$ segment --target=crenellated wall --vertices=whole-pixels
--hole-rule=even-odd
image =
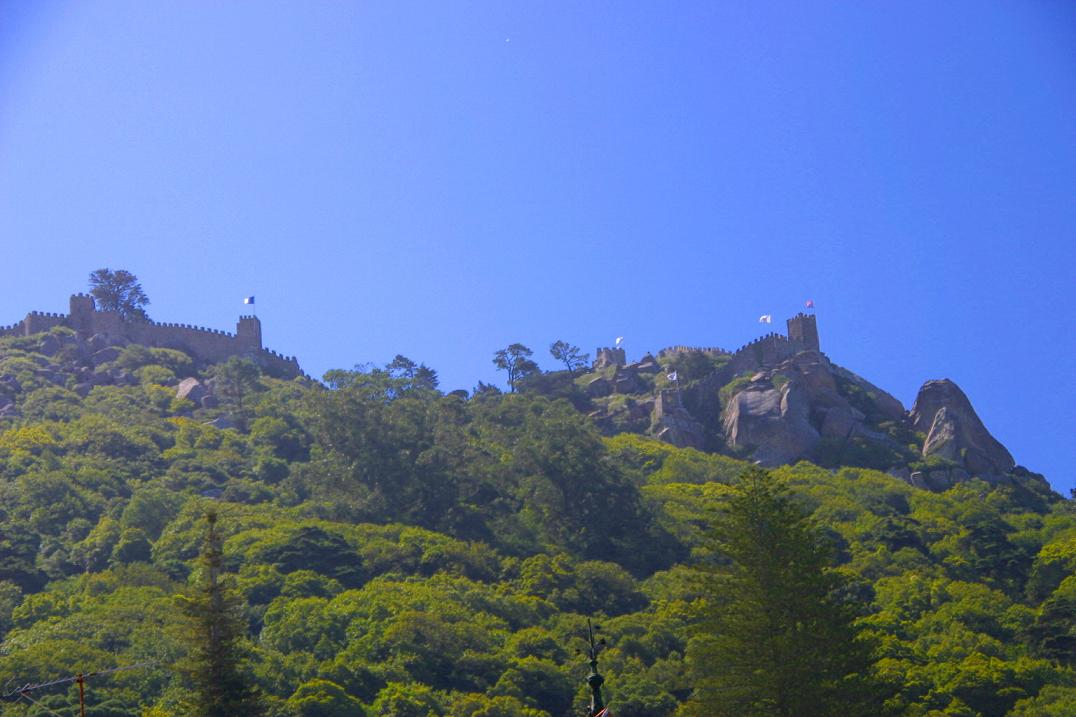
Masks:
[[[658,356],[660,358],[666,357],[678,353],[699,352],[718,355],[729,355],[731,352],[721,347],[700,347],[680,345],[675,345],[663,349],[659,351]]]
[[[189,354],[200,363],[219,363],[233,356],[246,356],[274,374],[292,378],[303,374],[294,356],[287,357],[263,347],[260,320],[255,316],[241,316],[234,334],[216,329],[185,324],[148,321],[125,321],[117,312],[97,310],[93,297],[85,294],[76,294],[70,298],[70,314],[31,312],[22,322],[6,327],[0,327],[0,336],[29,335],[45,331],[57,326],[66,326],[76,331],[84,339],[97,335],[112,336],[145,346],[177,349]]]

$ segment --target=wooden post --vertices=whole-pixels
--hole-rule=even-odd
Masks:
[[[79,688],[80,710],[80,717],[86,717],[84,687],[84,677],[81,673],[77,675],[77,683]]]

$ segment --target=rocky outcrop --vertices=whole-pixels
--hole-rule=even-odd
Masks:
[[[634,368],[637,372],[650,374],[659,373],[662,369],[660,365],[654,357],[650,354],[646,354],[638,363],[630,366],[630,368]]]
[[[620,394],[630,394],[645,390],[645,384],[642,383],[635,369],[630,367],[622,367],[618,366],[615,371],[612,381],[613,392]]]
[[[905,410],[903,404],[890,394],[849,370],[831,364],[833,375],[843,380],[860,392],[869,401],[871,406],[880,416],[887,420],[902,421],[905,417]]]
[[[851,372],[833,365],[821,352],[803,351],[771,368],[757,372],[743,390],[730,398],[723,415],[723,429],[727,446],[765,465],[774,465],[812,457],[819,440],[824,438],[837,445],[859,438],[891,446],[893,439],[871,426],[870,418],[899,421],[904,419],[904,408],[895,398]],[[858,405],[870,411],[870,417]]]
[[[606,378],[599,376],[589,381],[584,388],[587,394],[592,397],[599,397],[606,396],[612,393],[613,389],[611,382]]]
[[[808,454],[821,436],[809,421],[810,407],[806,390],[798,383],[791,381],[779,388],[764,379],[760,379],[732,397],[724,413],[723,424],[727,446],[735,451],[747,453],[749,458],[765,466],[773,466],[792,462]]]
[[[659,392],[654,402],[650,433],[661,440],[676,446],[703,449],[706,441],[702,425],[683,407],[680,395],[673,389]]]
[[[963,468],[973,475],[990,479],[999,477],[1012,471],[1016,464],[1007,449],[991,435],[977,415],[967,397],[955,383],[948,379],[928,381],[923,385],[908,416],[914,429],[927,435],[922,450],[923,457],[936,456]]]
[[[1008,451],[988,433],[964,394],[950,380],[927,382],[909,413],[898,399],[855,373],[832,363],[819,349],[814,316],[802,315],[789,320],[789,335],[766,334],[732,353],[723,349],[675,346],[628,364],[622,348],[598,348],[593,372],[578,382],[582,402],[592,407],[590,415],[603,433],[644,432],[678,446],[724,451],[769,467],[808,459],[826,467],[853,465],[885,470],[918,487],[941,491],[975,476],[996,482],[1021,475]]]

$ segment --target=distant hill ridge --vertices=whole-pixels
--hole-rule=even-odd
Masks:
[[[855,465],[884,470],[918,487],[939,490],[975,477],[999,484],[1030,476],[1044,480],[1016,464],[1008,450],[991,435],[960,388],[949,379],[926,381],[909,411],[895,397],[852,372],[835,364],[821,351],[816,315],[800,313],[787,320],[787,336],[770,332],[733,351],[715,347],[672,346],[628,364],[623,347],[598,347],[592,366],[581,371],[541,373],[520,384],[520,389],[568,399],[607,435],[626,432],[650,435],[673,445],[724,454],[770,467],[806,460],[828,467]],[[235,333],[189,325],[125,319],[117,311],[99,311],[92,295],[71,295],[69,314],[30,312],[20,323],[0,328],[0,337],[28,337],[64,326],[92,366],[108,365],[125,343],[184,351],[202,368],[236,357],[250,358],[268,375],[285,379],[305,377],[295,356],[287,357],[263,347],[260,320],[255,316],[239,316]],[[76,391],[84,395],[96,381],[129,381],[114,371],[76,378]],[[16,412],[14,396],[3,396],[0,418]],[[46,337],[39,351],[55,351],[56,337]]]
[[[32,311],[21,322],[0,328],[0,336],[28,336],[46,331],[57,326],[71,328],[83,342],[94,336],[101,336],[151,347],[182,350],[202,365],[222,362],[234,356],[250,358],[269,374],[282,378],[293,378],[304,375],[295,356],[285,356],[264,347],[262,341],[261,323],[257,316],[240,316],[234,334],[220,330],[184,324],[124,319],[118,312],[98,310],[93,296],[80,293],[70,296],[70,314],[49,313]]]

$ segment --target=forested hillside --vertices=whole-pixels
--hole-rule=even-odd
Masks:
[[[562,717],[587,713],[586,617],[594,617],[607,644],[599,659],[608,703],[616,717],[662,717],[691,712],[712,614],[714,569],[726,560],[711,530],[750,463],[629,433],[604,435],[558,386],[572,386],[573,371],[534,377],[517,391],[440,392],[434,371],[400,357],[385,367],[329,372],[324,383],[277,380],[241,358],[202,368],[180,351],[123,345],[92,366],[73,331],[59,327],[35,336],[0,339],[0,619],[0,690],[118,666],[143,666],[86,680],[89,716],[183,715],[192,693],[189,603],[205,576],[206,515],[217,515],[225,583],[239,599],[243,623],[238,647],[270,716]],[[873,664],[870,677],[891,715],[1059,717],[1076,714],[1076,509],[1035,478],[994,485],[972,479],[935,493],[866,467],[826,467],[804,462],[770,471],[819,528]],[[73,714],[78,689],[68,684],[0,702],[2,715]]]

